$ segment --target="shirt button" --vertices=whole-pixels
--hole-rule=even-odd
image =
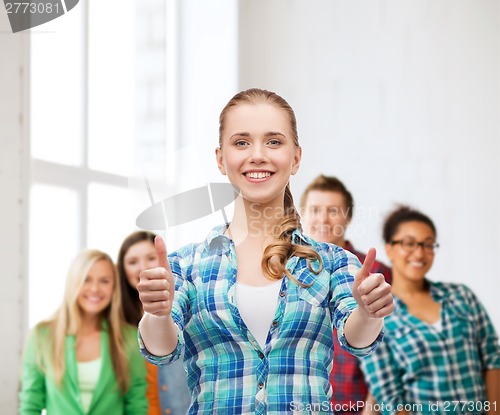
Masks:
[[[259,357],[259,358],[263,359],[264,358],[264,354],[261,352],[258,353]]]
[[[274,320],[272,323],[273,328],[274,327],[277,327],[278,325],[278,321]]]
[[[280,297],[284,297],[285,296],[285,292],[283,291],[282,290],[279,294]]]
[[[168,390],[168,386],[164,384],[161,386],[162,391],[167,391]]]
[[[164,412],[166,413],[164,414],[168,414],[167,415],[172,413],[172,410],[170,408],[166,408]]]
[[[263,389],[264,385],[261,381],[258,385],[259,390],[260,389]]]

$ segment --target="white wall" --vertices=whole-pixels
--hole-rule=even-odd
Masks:
[[[2,62],[0,66],[0,188],[1,192],[0,211],[0,324],[2,335],[0,345],[0,414],[16,414],[16,406],[20,360],[27,324],[27,240],[27,204],[29,168],[27,154],[28,149],[26,124],[27,116],[27,101],[28,37],[22,34],[12,34],[6,13],[0,13],[0,54]]]
[[[397,203],[407,203],[429,214],[437,224],[441,247],[429,276],[436,280],[464,282],[474,290],[485,305],[500,333],[500,312],[497,299],[500,287],[496,263],[500,253],[499,189],[500,135],[500,3],[495,0],[472,2],[461,0],[426,1],[420,0],[360,0],[352,2],[337,0],[240,0],[240,89],[256,86],[274,90],[284,96],[296,111],[304,154],[301,170],[292,183],[296,203],[307,183],[320,173],[338,176],[353,193],[357,208],[351,228],[351,239],[362,251],[376,245],[381,259],[386,259],[381,238],[381,224],[384,217]]]

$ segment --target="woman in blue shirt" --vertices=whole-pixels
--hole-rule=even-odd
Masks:
[[[392,284],[396,311],[386,319],[384,343],[371,355],[361,361],[369,387],[378,403],[375,409],[380,409],[383,414],[432,414],[441,413],[477,415],[485,413],[498,413],[500,402],[500,348],[498,337],[486,312],[474,293],[463,284],[444,283],[430,281],[426,276],[433,264],[435,253],[437,232],[434,224],[429,217],[414,209],[403,206],[392,212],[385,221],[384,232],[387,253],[392,265]]]
[[[166,251],[161,237],[155,240],[161,266],[141,273],[138,289],[145,313],[140,325],[141,351],[150,362],[162,365],[177,359],[184,350],[192,401],[189,413],[279,414],[296,412],[333,413],[330,403],[331,391],[329,380],[333,354],[332,328],[337,327],[340,344],[351,353],[362,356],[374,350],[380,343],[383,318],[393,311],[391,289],[381,274],[368,275],[375,256],[374,249],[370,250],[362,267],[353,255],[331,244],[318,243],[302,234],[299,216],[294,206],[289,184],[290,176],[298,172],[302,151],[299,145],[294,111],[284,99],[272,92],[258,89],[251,89],[239,93],[230,100],[220,115],[219,146],[215,151],[218,168],[239,192],[231,224],[214,228],[203,243],[189,245],[166,257]]]

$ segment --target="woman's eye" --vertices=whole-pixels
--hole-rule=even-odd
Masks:
[[[237,141],[233,144],[238,147],[243,147],[247,145],[248,143],[245,141]]]
[[[269,140],[268,144],[272,146],[277,146],[281,144],[281,140],[275,139],[271,139],[273,140]]]

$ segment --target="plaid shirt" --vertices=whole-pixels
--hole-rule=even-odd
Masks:
[[[360,367],[358,358],[338,347],[338,343],[336,333],[334,333],[334,345],[335,349],[333,369],[330,375],[330,382],[333,389],[333,395],[331,401],[335,408],[344,408],[343,413],[348,413],[355,414],[361,412],[363,405],[357,405],[361,402],[365,402],[368,391],[363,374]],[[370,271],[372,273],[382,273],[388,283],[392,283],[391,269],[379,261],[375,261]],[[346,241],[345,249],[357,256],[360,262],[363,263],[367,255],[357,251],[349,241]]]
[[[391,413],[390,409],[399,404],[413,404],[413,414],[453,413],[458,414],[483,414],[481,403],[486,400],[485,385],[483,375],[486,369],[500,368],[500,348],[497,335],[487,314],[475,295],[464,285],[429,282],[433,299],[441,304],[441,330],[412,316],[403,302],[395,296],[396,311],[385,319],[385,328],[386,336],[384,342],[371,356],[361,359],[362,367],[371,390],[378,402],[385,405],[384,415]],[[465,401],[469,404],[457,404],[456,401]]]
[[[338,330],[340,344],[352,353],[361,356],[371,353],[381,341],[382,333],[370,347],[355,350],[347,344],[343,331],[345,321],[357,305],[351,294],[353,276],[361,266],[355,256],[333,245],[318,243],[304,236],[297,230],[292,233],[292,243],[313,246],[321,256],[324,270],[317,276],[309,270],[305,259],[291,256],[286,267],[298,281],[312,286],[302,287],[287,278],[283,278],[276,312],[263,350],[242,320],[235,302],[236,254],[234,242],[223,234],[225,225],[214,229],[203,243],[189,245],[170,255],[169,259],[176,283],[176,290],[172,316],[178,327],[178,345],[170,355],[161,357],[151,355],[145,348],[139,334],[141,351],[148,361],[160,366],[178,358],[185,348],[184,362],[188,373],[188,385],[193,399],[189,414],[281,414],[297,412],[304,414],[314,413],[331,414],[330,398],[331,392],[328,376],[332,368],[333,344],[332,332],[334,323]],[[318,263],[312,262],[314,268]]]

